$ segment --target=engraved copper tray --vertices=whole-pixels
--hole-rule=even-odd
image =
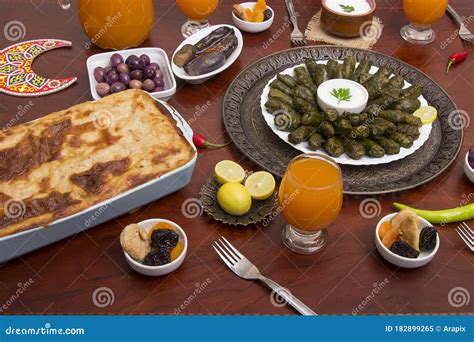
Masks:
[[[318,61],[331,58],[340,60],[349,55],[353,55],[357,61],[366,58],[375,66],[386,66],[392,69],[394,73],[402,76],[410,83],[420,83],[425,89],[423,95],[431,105],[438,109],[438,119],[434,122],[430,137],[422,147],[414,153],[401,160],[381,165],[359,166],[341,165],[344,182],[344,193],[349,194],[374,194],[387,193],[409,189],[425,183],[440,175],[455,159],[462,145],[463,137],[462,120],[456,106],[449,96],[436,82],[419,70],[400,60],[377,52],[336,46],[311,46],[289,49],[265,57],[244,69],[234,80],[226,92],[223,104],[223,116],[225,127],[233,142],[245,155],[265,169],[277,176],[282,176],[290,160],[300,152],[281,140],[278,136],[273,133],[264,120],[260,107],[260,98],[262,90],[269,80],[279,72],[293,65],[304,63],[304,58],[312,57]]]

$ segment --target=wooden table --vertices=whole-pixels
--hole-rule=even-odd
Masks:
[[[330,243],[322,253],[308,256],[297,255],[284,248],[279,236],[284,222],[280,215],[268,228],[235,228],[219,224],[204,215],[194,219],[185,218],[181,211],[182,202],[190,198],[196,198],[203,182],[212,174],[215,163],[223,159],[239,161],[248,169],[257,168],[235,146],[200,152],[195,173],[189,186],[134,213],[125,215],[78,235],[6,263],[0,267],[0,309],[3,302],[9,304],[1,312],[8,314],[53,314],[64,313],[103,314],[107,313],[142,314],[294,314],[291,308],[272,305],[270,292],[259,284],[240,280],[219,260],[210,243],[222,235],[231,241],[269,277],[284,285],[295,295],[320,314],[401,314],[424,313],[464,313],[473,311],[472,301],[465,306],[455,307],[449,304],[448,294],[454,287],[463,287],[474,297],[472,255],[454,231],[454,224],[440,228],[441,246],[436,258],[428,266],[412,270],[400,269],[384,261],[374,247],[374,229],[379,218],[393,211],[391,203],[397,201],[425,208],[449,208],[474,199],[474,187],[463,174],[462,164],[466,151],[474,142],[474,121],[465,130],[464,146],[455,162],[438,178],[413,190],[375,197],[381,204],[381,214],[368,220],[360,215],[359,206],[364,197],[345,196],[341,216],[329,229]],[[2,127],[17,114],[19,124],[91,99],[86,68],[86,58],[102,51],[98,48],[84,49],[87,38],[80,28],[75,5],[68,11],[62,11],[54,0],[0,0],[2,26],[13,20],[20,20],[26,28],[25,40],[40,38],[56,38],[73,41],[73,47],[54,51],[40,56],[34,65],[37,73],[55,78],[77,76],[77,84],[56,94],[32,99],[0,95],[0,123]],[[470,114],[474,112],[473,95],[474,64],[472,58],[452,70],[448,76],[444,72],[448,56],[453,52],[466,49],[455,35],[456,27],[446,15],[436,24],[437,40],[429,46],[417,46],[406,43],[399,37],[399,30],[406,20],[401,9],[401,1],[379,0],[377,14],[384,21],[385,29],[374,50],[394,56],[422,70],[443,86],[460,108]],[[290,47],[290,30],[283,1],[271,1],[276,17],[271,29],[261,34],[244,34],[244,48],[239,58],[229,69],[202,85],[179,84],[177,92],[170,101],[186,119],[192,119],[192,128],[217,142],[229,141],[222,122],[222,99],[229,84],[240,71],[261,57]],[[155,216],[174,220],[186,230],[190,243],[186,261],[175,273],[159,278],[146,277],[133,272],[125,261],[119,242],[119,233],[125,225]],[[180,27],[185,20],[172,0],[155,1],[156,21],[149,39],[142,45],[164,48],[170,56],[181,40]],[[317,1],[296,0],[302,28],[320,7]],[[231,1],[223,1],[211,19],[212,23],[231,23]],[[113,296],[113,302],[103,308],[94,304],[93,292],[102,287],[108,288]],[[468,0],[457,0],[452,3],[465,16],[474,15],[474,4]],[[12,300],[19,287],[31,278],[32,284]],[[1,34],[0,45],[4,48],[12,43]],[[273,43],[264,49],[263,43],[277,36]],[[451,35],[451,41],[444,50],[440,47]]]

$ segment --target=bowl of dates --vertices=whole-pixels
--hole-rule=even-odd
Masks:
[[[167,274],[177,269],[183,262],[185,258],[187,250],[187,238],[183,229],[178,225],[171,221],[163,219],[150,219],[135,224],[131,224],[125,227],[120,236],[120,243],[123,249],[125,257],[128,263],[135,271],[148,276],[159,276]]]
[[[417,268],[425,265],[431,261],[439,249],[440,241],[438,234],[437,229],[426,220],[418,216],[412,211],[407,208],[397,213],[390,214],[382,218],[377,225],[375,232],[375,238],[376,246],[380,254],[389,262],[397,266],[405,268]]]
[[[465,157],[464,166],[464,170],[466,175],[470,181],[474,183],[474,146],[471,146]]]

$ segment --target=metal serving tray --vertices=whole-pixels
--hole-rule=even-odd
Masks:
[[[39,227],[24,231],[13,235],[0,238],[0,264],[7,261],[81,232],[147,204],[185,187],[190,181],[193,173],[197,157],[197,152],[192,141],[192,129],[176,110],[167,103],[157,100],[161,106],[165,108],[177,123],[177,127],[182,131],[185,138],[191,145],[195,153],[194,158],[186,164],[156,179],[143,184],[73,215],[59,219],[45,227]]]

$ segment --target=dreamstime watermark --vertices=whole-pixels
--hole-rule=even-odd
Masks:
[[[461,207],[467,205],[472,202],[472,201],[474,198],[474,193],[470,193],[466,194],[465,193],[461,194],[461,201],[460,201],[458,206],[456,207]],[[445,226],[448,223],[450,216],[448,215],[439,223],[441,227]],[[454,213],[450,214],[453,215],[454,215]]]
[[[291,26],[290,17],[286,16],[285,15],[283,25],[279,28],[276,31],[272,36],[262,43],[262,48],[266,50],[268,48],[283,34],[284,34],[287,29]],[[298,18],[300,14],[296,12],[294,17]]]
[[[205,104],[201,105],[196,105],[194,115],[188,120],[188,124],[190,124],[191,125],[193,123],[200,117],[205,113],[206,113],[212,104],[211,101],[207,100]]]
[[[459,308],[463,306],[467,306],[470,302],[470,295],[469,291],[465,288],[461,287],[454,287],[449,291],[448,296],[448,302],[451,306],[455,308]]]
[[[362,23],[359,29],[359,33],[361,38],[366,41],[371,41],[379,39],[382,33],[383,28],[381,24],[375,21],[370,20],[363,23]]]
[[[7,40],[14,42],[24,38],[26,34],[26,27],[21,21],[15,20],[7,22],[4,26],[4,35]]]
[[[107,129],[111,127],[115,124],[115,120],[114,116],[110,111],[106,110],[101,110],[91,113],[91,119],[93,124],[95,128],[99,130],[103,130]]]
[[[202,215],[203,211],[203,208],[199,199],[195,198],[189,198],[182,203],[181,210],[184,216],[189,219],[192,219]]]
[[[194,289],[192,294],[187,297],[182,304],[181,304],[174,310],[174,314],[177,315],[181,314],[189,305],[191,305],[194,300],[212,283],[212,279],[208,278],[203,282],[202,283],[196,282],[195,285],[195,289]]]
[[[390,279],[386,278],[381,282],[380,283],[374,282],[373,284],[373,288],[369,294],[354,308],[352,310],[352,315],[356,315],[362,311],[376,296],[379,293],[389,284],[389,280]]]
[[[81,328],[53,328],[50,323],[45,323],[44,326],[37,328],[28,327],[26,328],[22,328],[9,326],[9,327],[5,329],[5,334],[8,335],[85,335],[85,329]]]
[[[447,48],[449,44],[450,44],[459,37],[459,29],[456,29],[449,37],[440,44],[440,48],[443,50]],[[474,16],[470,15],[472,16],[467,17],[467,18],[463,16],[461,19],[462,19],[462,21],[466,27],[473,21],[474,21]]]
[[[23,105],[19,105],[17,106],[17,110],[14,117],[9,120],[2,129],[3,132],[5,132],[16,124],[20,119],[22,117],[31,109],[34,105],[33,101],[30,100],[27,104]]]
[[[97,219],[98,218],[102,215],[103,211],[104,213],[108,207],[108,204],[106,203],[98,208],[93,214],[84,221],[84,225],[87,227],[91,227]]]
[[[295,123],[294,119],[292,114],[286,110],[282,109],[283,110],[277,110],[272,113],[272,114],[275,118],[274,120],[275,124],[278,128],[278,130],[285,131],[290,131],[291,125],[292,127]]]
[[[267,217],[262,221],[262,226],[266,227],[283,211],[285,207],[289,205],[300,193],[299,189],[296,189],[295,191],[288,195],[289,194],[284,194],[282,203]]]
[[[100,287],[96,289],[95,289],[92,295],[92,300],[93,304],[97,307],[102,308],[113,305],[113,304],[115,300],[115,295],[113,291],[113,290],[108,287]]]
[[[24,202],[20,199],[16,199],[12,198],[4,202],[3,207],[3,211],[6,217],[7,217],[14,220],[17,219],[21,218],[25,215],[26,211],[26,206]]]
[[[461,130],[468,127],[470,124],[470,117],[468,113],[466,111],[462,110],[456,110],[451,112],[448,116],[448,124],[452,129],[457,130]]]
[[[293,296],[291,292],[288,289],[281,287],[276,290],[271,292],[270,297],[270,301],[272,305],[278,308],[284,307],[285,306],[292,300]]]
[[[23,293],[35,282],[32,278],[29,278],[25,283],[21,283],[21,282],[17,284],[17,288],[14,294],[9,297],[3,304],[0,308],[0,313],[2,313],[5,311],[18,300]]]
[[[381,213],[382,207],[381,209],[381,204],[377,199],[373,198],[367,198],[363,200],[362,200],[359,206],[359,211],[362,217],[366,218],[367,219],[371,219],[379,216]]]
[[[122,14],[119,10],[114,16],[108,16],[106,17],[106,21],[103,27],[88,41],[84,44],[85,49],[90,49],[92,45],[96,43],[108,30],[122,18]]]

